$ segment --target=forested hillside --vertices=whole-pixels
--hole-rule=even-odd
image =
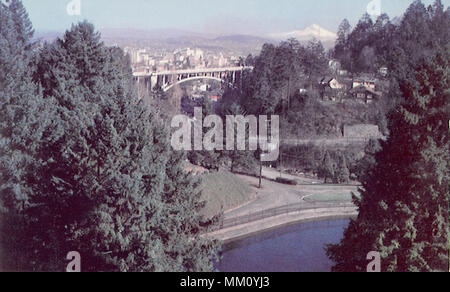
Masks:
[[[450,10],[445,10],[439,0],[427,9],[420,1],[415,1],[406,12],[398,26],[393,26],[387,23],[385,33],[390,32],[391,36],[374,38],[375,43],[382,48],[375,56],[378,62],[385,60],[390,66],[396,86],[391,89],[391,97],[399,102],[389,114],[389,129],[390,135],[387,141],[381,143],[381,148],[369,155],[365,161],[366,169],[362,178],[361,198],[353,198],[359,209],[359,215],[356,220],[352,220],[341,243],[329,247],[328,254],[336,263],[333,271],[366,271],[367,255],[370,251],[380,252],[383,271],[402,272],[448,271],[449,255],[449,180],[450,176],[449,157],[449,139],[450,95],[449,86]],[[349,50],[352,66],[359,67],[358,61],[352,65],[358,52],[354,40],[363,28],[371,29],[370,22],[366,17],[342,44]],[[362,38],[360,48],[371,45],[366,38]]]
[[[75,25],[60,38],[38,50],[32,44],[33,29],[21,1],[15,0],[8,7],[0,4],[0,112],[0,224],[1,271],[65,271],[67,253],[75,250],[81,253],[84,271],[210,271],[218,248],[216,243],[199,236],[213,225],[199,214],[203,206],[198,179],[185,172],[183,165],[185,155],[170,150],[169,133],[157,115],[138,99],[134,89],[129,63],[120,49],[106,47],[92,25],[86,22]]]

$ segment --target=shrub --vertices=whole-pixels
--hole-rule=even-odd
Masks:
[[[296,185],[298,184],[296,180],[288,179],[279,177],[279,178],[276,179],[276,182],[283,184],[292,185]]]

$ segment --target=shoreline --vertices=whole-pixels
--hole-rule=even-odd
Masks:
[[[268,218],[229,228],[219,230],[206,234],[207,236],[220,241],[225,245],[237,241],[262,233],[288,226],[304,223],[320,221],[345,219],[355,217],[358,215],[357,207],[338,207],[332,208],[329,208],[305,210],[300,211]]]

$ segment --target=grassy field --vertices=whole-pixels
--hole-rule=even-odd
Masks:
[[[207,202],[204,212],[204,215],[210,217],[220,213],[222,209],[222,205],[224,211],[237,207],[253,199],[255,195],[248,184],[230,172],[221,170],[223,171],[202,175],[202,185],[203,195],[202,199]]]
[[[359,196],[358,189],[357,187],[352,187],[332,186],[326,185],[328,186],[302,186],[304,192],[311,195],[304,198],[305,201],[312,202],[346,202],[352,200],[351,194],[353,193],[357,196]]]

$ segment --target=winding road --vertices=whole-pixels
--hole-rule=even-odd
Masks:
[[[264,167],[263,176],[268,179],[263,179],[262,189],[258,189],[259,179],[255,177],[251,177],[242,175],[238,175],[241,179],[248,183],[257,195],[256,199],[236,209],[225,212],[224,221],[229,220],[233,220],[276,208],[280,208],[292,205],[300,206],[304,210],[290,214],[286,214],[240,225],[224,229],[211,233],[212,237],[225,241],[227,241],[253,234],[253,233],[299,221],[317,219],[328,217],[348,216],[349,217],[357,215],[357,208],[351,205],[351,193],[357,193],[358,186],[322,185],[316,180],[284,174],[283,177],[297,180],[300,184],[296,186],[282,184],[274,182],[273,179],[280,176],[278,171]],[[326,203],[327,207],[317,209],[317,203]]]

